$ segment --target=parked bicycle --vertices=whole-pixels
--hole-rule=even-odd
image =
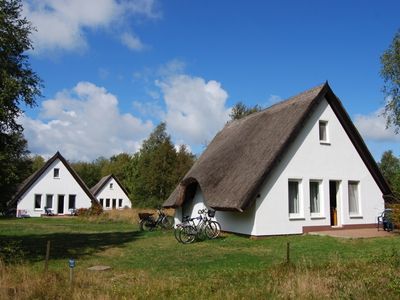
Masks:
[[[213,239],[219,236],[221,228],[220,224],[216,221],[212,220],[215,215],[215,211],[208,210],[206,209],[198,210],[199,216],[194,218],[184,217],[181,224],[177,224],[174,234],[176,239],[180,242],[184,244],[191,243],[197,240],[203,240],[207,238]]]
[[[173,227],[174,223],[173,217],[169,216],[164,213],[163,209],[159,209],[157,210],[158,216],[155,220],[154,215],[155,214],[149,213],[139,213],[139,217],[140,221],[139,222],[140,230],[143,231],[152,231],[156,229],[157,227],[161,227],[163,229],[170,229]]]

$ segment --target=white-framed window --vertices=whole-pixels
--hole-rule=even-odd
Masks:
[[[46,206],[48,209],[52,209],[53,207],[53,194],[47,194],[46,197]]]
[[[104,205],[104,200],[105,199],[101,198],[99,200],[101,206],[103,207]]]
[[[349,215],[352,216],[359,216],[361,215],[360,208],[359,186],[359,181],[349,181],[348,184],[348,193]]]
[[[34,199],[34,208],[37,209],[41,209],[41,205],[42,195],[40,194],[35,194]]]
[[[76,207],[76,195],[69,195],[68,208],[69,209],[75,209]]]
[[[123,199],[118,199],[118,206],[121,208],[122,207]]]
[[[319,120],[319,137],[320,143],[329,143],[328,128],[328,121]]]
[[[110,199],[108,198],[106,198],[106,208],[109,208],[110,206]]]
[[[289,217],[292,218],[301,217],[302,215],[302,208],[301,210],[302,201],[301,196],[302,198],[301,187],[301,180],[295,179],[289,179],[288,184],[288,191],[289,213]]]
[[[109,186],[110,189],[113,189],[113,183],[110,183]]]
[[[53,171],[53,177],[55,178],[59,178],[60,173],[60,169],[58,168],[54,168]]]
[[[322,211],[322,181],[320,180],[310,180],[309,184],[310,204],[310,210],[311,216],[320,216]]]

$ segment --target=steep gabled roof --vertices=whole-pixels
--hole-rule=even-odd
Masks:
[[[98,202],[94,196],[91,193],[86,185],[83,181],[75,171],[69,164],[61,154],[57,151],[55,155],[48,160],[44,165],[44,166],[35,172],[30,176],[19,186],[17,191],[12,200],[7,205],[11,206],[15,205],[19,198],[27,191],[54,162],[58,159],[62,162],[73,177],[80,186],[91,200],[93,202]]]
[[[97,195],[108,182],[113,178],[121,188],[128,197],[128,192],[120,182],[116,176],[112,174],[109,175],[107,175],[100,179],[100,181],[94,186],[90,189],[91,193],[96,197],[97,197]]]
[[[340,101],[329,87],[328,83],[324,83],[287,100],[276,104],[264,110],[241,119],[228,123],[214,138],[207,148],[162,206],[167,207],[180,207],[191,190],[190,186],[197,183],[200,187],[207,205],[217,210],[230,210],[243,211],[253,202],[262,184],[273,169],[281,160],[285,152],[299,134],[312,113],[325,97],[351,141],[381,190],[384,196],[391,196],[391,192],[377,165]]]

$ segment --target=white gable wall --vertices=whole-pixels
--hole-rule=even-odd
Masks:
[[[107,210],[112,209],[113,203],[113,199],[115,199],[116,203],[116,207],[114,208],[122,208],[127,207],[131,208],[131,202],[126,194],[121,187],[113,177],[112,176],[98,193],[96,196],[97,200],[103,199],[103,209]],[[106,199],[110,199],[109,201],[109,205],[107,208],[106,203]],[[122,199],[122,205],[119,205],[119,199]],[[112,187],[109,187],[111,183]]]
[[[68,209],[69,195],[76,195],[75,206],[77,208],[89,208],[91,205],[91,200],[62,162],[57,158],[26,192],[22,196],[17,203],[17,216],[19,211],[23,211],[32,217],[38,217],[45,213],[44,208],[46,205],[46,195],[53,195],[53,200],[52,211],[57,213],[58,209],[58,195],[64,195],[64,201],[63,210],[65,215],[71,213]],[[35,194],[41,194],[41,205],[40,209],[35,209]],[[59,178],[54,178],[53,168],[59,168]]]
[[[256,209],[254,229],[252,235],[295,234],[302,233],[303,226],[330,226],[329,181],[334,180],[340,181],[337,204],[338,220],[338,225],[365,224],[371,224],[376,223],[376,217],[384,210],[384,203],[381,192],[375,181],[351,142],[336,116],[325,99],[319,106],[289,149],[278,166],[269,176],[260,192],[260,196],[256,202]],[[300,217],[289,219],[288,183],[289,179],[297,179],[301,181],[300,188]],[[309,180],[320,180],[322,184],[321,216],[312,218],[310,212]],[[349,217],[348,192],[348,181],[359,181],[360,216],[355,217]],[[329,144],[321,144],[319,140],[319,120],[328,121],[328,130]]]

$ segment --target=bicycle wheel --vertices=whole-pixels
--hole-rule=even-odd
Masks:
[[[210,221],[207,226],[209,230],[209,235],[206,236],[210,238],[210,239],[214,239],[218,237],[220,234],[221,228],[220,224],[216,221]]]
[[[152,231],[154,228],[153,222],[152,222],[149,220],[145,219],[140,221],[140,230],[143,231]]]
[[[170,216],[164,216],[162,220],[161,221],[161,227],[164,229],[172,229],[174,224],[174,218]]]
[[[196,236],[196,230],[193,226],[189,225],[187,226],[180,227],[181,229],[179,232],[179,241],[184,244],[192,243],[195,240]]]

